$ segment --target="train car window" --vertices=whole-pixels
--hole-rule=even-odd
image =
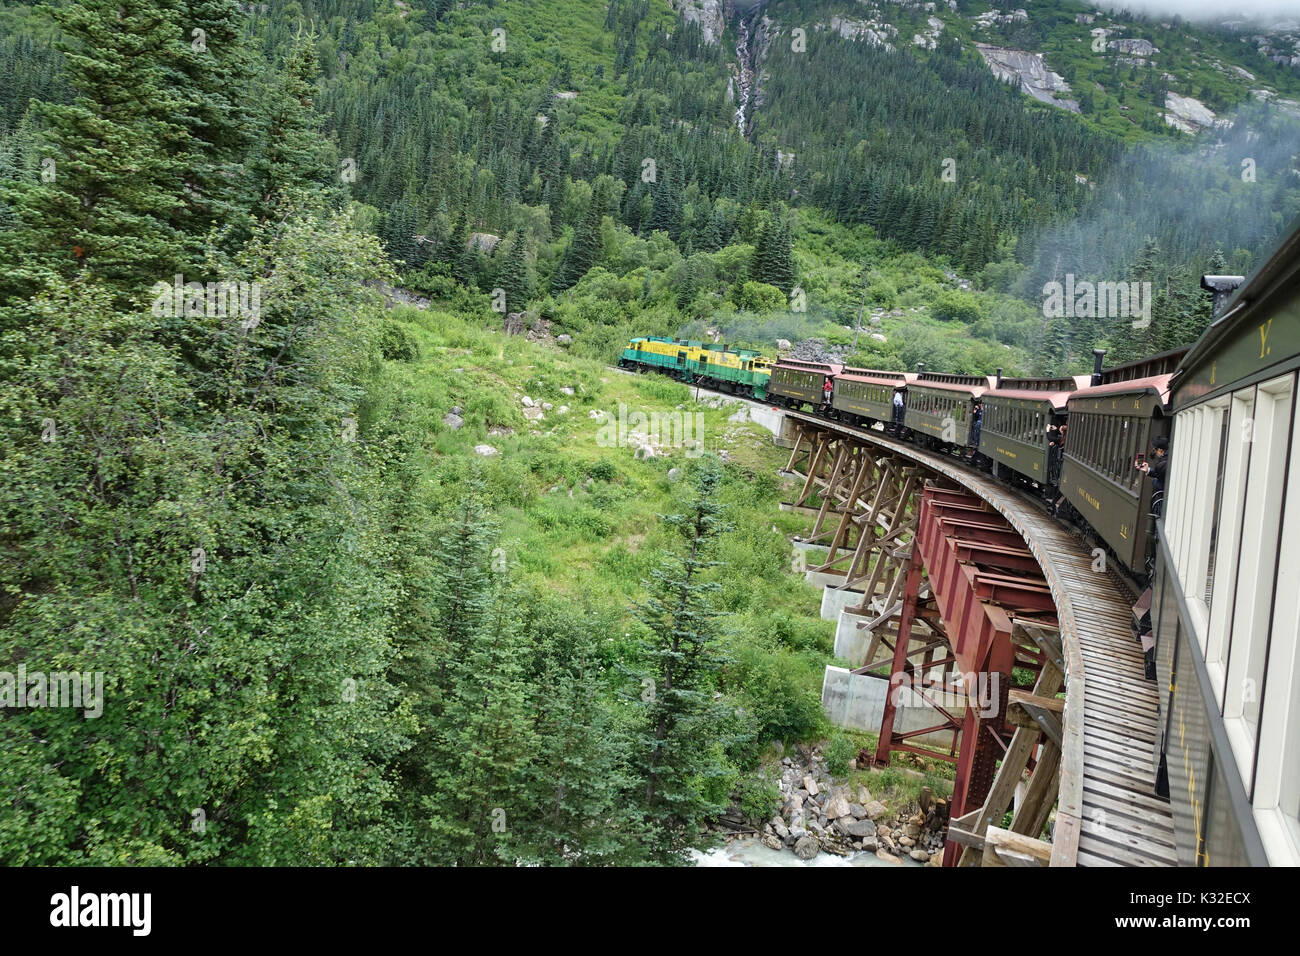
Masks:
[[[1228,415],[1228,433],[1234,437],[1225,443],[1224,489],[1216,537],[1217,565],[1205,657],[1208,674],[1218,703],[1222,707],[1225,692],[1229,637],[1235,608],[1235,585],[1250,445],[1244,439],[1247,429],[1253,426],[1254,404],[1254,388],[1249,388],[1233,394]]]
[[[1252,779],[1269,634],[1283,486],[1292,419],[1293,375],[1263,383],[1257,386],[1238,571],[1236,585],[1236,602],[1229,641],[1228,674],[1224,704],[1224,724],[1244,781]]]
[[[1296,412],[1292,420],[1290,464],[1293,477],[1288,480],[1287,498],[1284,504],[1285,520],[1275,593],[1274,621],[1268,654],[1268,669],[1265,686],[1279,690],[1265,692],[1260,726],[1257,776],[1253,802],[1257,815],[1266,814],[1275,818],[1279,835],[1289,836],[1289,852],[1281,838],[1276,841],[1276,859],[1273,847],[1268,847],[1271,863],[1293,865],[1300,856],[1300,708],[1294,700],[1294,688],[1300,685],[1300,507],[1300,484],[1293,476],[1300,465],[1300,448],[1295,436],[1300,429],[1300,412]]]

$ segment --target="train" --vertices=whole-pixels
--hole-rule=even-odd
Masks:
[[[933,452],[953,456],[1042,498],[1052,513],[1081,527],[1108,550],[1119,566],[1143,585],[1150,579],[1156,554],[1152,514],[1159,501],[1152,479],[1139,467],[1156,436],[1168,436],[1169,382],[1184,349],[1111,368],[1102,368],[1104,353],[1096,350],[1092,375],[1051,378],[1004,378],[1001,368],[986,376],[927,371],[922,363],[912,372],[882,370],[789,358],[766,359],[757,352],[718,344],[658,337],[633,338],[619,357],[620,368],[667,373],[687,382],[764,401],[858,427],[878,429]]]
[[[1158,688],[1157,732],[1149,753],[1158,795],[1170,799],[1179,865],[1300,865],[1300,480],[1300,395],[1300,219],[1250,276],[1205,276],[1201,284],[1215,296],[1215,319],[1193,346],[1107,369],[1096,351],[1092,375],[1047,379],[968,375],[871,369],[787,358],[767,359],[755,351],[665,338],[633,338],[619,364],[641,372],[650,369],[835,421],[887,432],[898,439],[954,456],[1042,498],[1046,509],[1104,543],[1134,588],[1133,628]]]
[[[1300,865],[1300,531],[1300,450],[1297,446],[1297,377],[1300,373],[1300,230],[1292,229],[1249,278],[1206,276],[1202,284],[1227,298],[1210,327],[1181,360],[1171,386],[1170,478],[1163,515],[1157,520],[1157,560],[1149,613],[1155,646],[1160,706],[1154,753],[1159,783],[1171,802],[1180,865]]]

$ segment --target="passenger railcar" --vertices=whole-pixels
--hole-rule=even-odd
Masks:
[[[976,401],[996,384],[995,379],[987,376],[971,376],[921,371],[909,386],[904,422],[905,427],[921,436],[933,447],[945,444],[963,448],[971,443],[971,429]]]
[[[869,427],[877,422],[890,423],[894,418],[894,396],[902,391],[905,402],[907,385],[916,378],[915,373],[894,372],[852,367],[845,367],[834,380],[830,415],[851,424]]]
[[[782,359],[773,365],[768,391],[782,404],[792,408],[806,402],[817,408],[824,404],[830,405],[833,379],[841,373],[843,365],[809,362],[791,359]]]
[[[1161,520],[1151,615],[1160,698],[1157,756],[1163,765],[1173,810],[1179,863],[1209,865],[1300,865],[1300,566],[1300,450],[1296,446],[1298,369],[1300,365],[1300,232],[1285,239],[1227,303],[1226,308],[1185,357],[1172,387],[1173,430],[1166,506]]]
[[[1154,563],[1154,527],[1152,521],[1152,481],[1136,464],[1150,457],[1153,439],[1169,435],[1170,383],[1179,358],[1186,352],[1184,348],[1100,372],[1100,383],[1074,392],[1068,402],[1068,429],[1059,487],[1063,496],[1128,570],[1146,577]]]
[[[1060,469],[1059,442],[1053,440],[1067,420],[1067,403],[1072,393],[1091,384],[1089,375],[1050,379],[1002,378],[999,374],[995,388],[985,393],[979,452],[991,461],[995,477],[1008,472],[1037,483],[1044,492],[1054,497]]]

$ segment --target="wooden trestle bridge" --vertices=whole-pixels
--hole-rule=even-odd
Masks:
[[[1041,504],[953,458],[920,450],[878,431],[833,424],[801,413],[785,412],[797,434],[786,471],[804,483],[792,506],[816,516],[805,541],[829,548],[824,559],[810,570],[844,579],[834,587],[862,594],[851,607],[870,635],[864,664],[852,673],[890,682],[874,763],[888,763],[892,751],[909,751],[957,764],[944,865],[1176,865],[1170,804],[1155,794],[1156,687],[1144,678],[1142,653],[1132,634],[1132,599],[1077,535],[1049,518]],[[935,725],[905,732],[896,729],[898,686],[905,685],[935,708]],[[1013,687],[1012,667],[1035,675],[1031,690]],[[1023,791],[1008,828],[1001,825],[1020,784]],[[927,743],[947,731],[953,732],[946,751]],[[953,694],[962,694],[973,706],[945,707]],[[978,707],[976,680],[993,690]],[[1055,807],[1050,841],[1041,838]]]

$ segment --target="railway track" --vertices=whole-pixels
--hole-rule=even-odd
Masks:
[[[1093,569],[1093,553],[1075,532],[1049,516],[1043,503],[949,457],[922,450],[870,429],[859,428],[784,409],[786,415],[904,455],[936,475],[942,475],[981,497],[1021,534],[1047,580],[1058,615],[1062,648],[1067,669],[1061,773],[1053,856],[1053,864],[1096,866],[1176,866],[1173,820],[1168,802],[1154,795],[1158,707],[1156,686],[1144,676],[1143,656],[1131,630],[1132,583]]]

